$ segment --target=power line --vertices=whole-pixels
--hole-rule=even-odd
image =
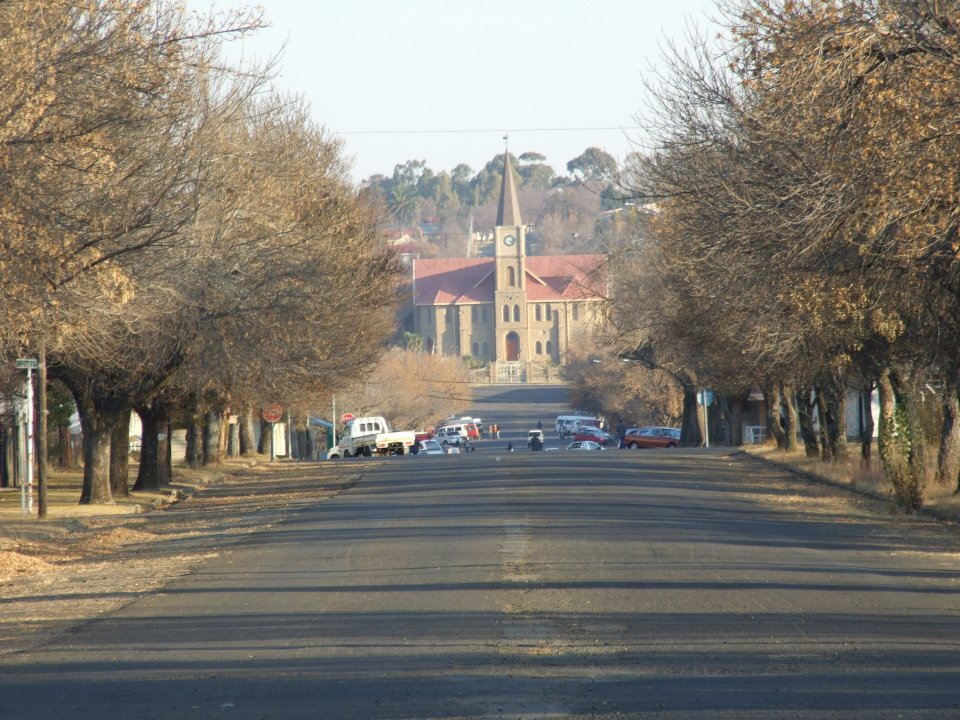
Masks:
[[[640,130],[642,126],[619,126],[617,127],[572,127],[518,128],[506,130],[500,129],[411,129],[404,130],[394,129],[368,130],[356,130],[334,131],[338,135],[402,135],[425,134],[477,134],[499,132],[583,132]]]

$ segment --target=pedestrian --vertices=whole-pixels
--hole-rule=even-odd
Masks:
[[[540,430],[542,430],[542,420],[538,419],[537,425],[537,429]]]
[[[627,428],[622,418],[618,419],[617,428],[617,433],[619,440],[618,448],[622,450],[625,446],[625,437]]]
[[[512,442],[508,442],[507,448],[506,448],[508,452],[513,452],[513,449]]]

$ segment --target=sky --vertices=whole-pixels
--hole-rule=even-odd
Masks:
[[[558,174],[566,174],[566,164],[589,147],[600,147],[620,161],[643,143],[643,130],[637,121],[646,113],[644,79],[653,79],[668,42],[684,45],[691,26],[709,32],[715,0],[491,0],[468,4],[450,0],[259,0],[270,27],[227,48],[229,58],[266,58],[282,53],[275,83],[279,90],[304,97],[316,122],[344,142],[343,154],[352,161],[352,177],[357,183],[374,174],[392,175],[395,165],[422,159],[435,173],[467,163],[475,173],[505,148],[504,134],[511,153],[539,152]],[[205,14],[252,5],[242,0],[186,0],[189,9]]]

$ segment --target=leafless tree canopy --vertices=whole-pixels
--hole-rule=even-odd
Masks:
[[[898,403],[907,409],[914,401],[911,394],[922,382],[942,388],[945,417],[956,404],[959,334],[957,204],[959,5],[955,2],[904,2],[872,0],[839,3],[749,0],[721,5],[727,32],[719,39],[699,39],[691,51],[672,51],[663,75],[651,90],[659,105],[647,122],[654,140],[649,152],[637,158],[631,177],[635,196],[655,208],[655,217],[642,240],[626,250],[619,283],[621,302],[616,303],[623,349],[655,356],[667,367],[693,371],[703,383],[735,396],[751,385],[816,390],[824,398],[845,385],[871,384],[884,373],[892,373]],[[888,474],[913,475],[911,482],[922,485],[925,478],[914,429],[889,430],[879,449]],[[940,481],[957,484],[957,466],[944,461],[950,427],[946,422],[941,446]],[[890,438],[914,436],[910,458],[899,460]],[[842,455],[842,437],[830,453]]]

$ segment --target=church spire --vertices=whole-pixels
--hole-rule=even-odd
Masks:
[[[504,152],[504,168],[496,222],[496,227],[514,227],[522,224],[520,212],[508,150]]]

